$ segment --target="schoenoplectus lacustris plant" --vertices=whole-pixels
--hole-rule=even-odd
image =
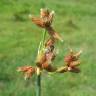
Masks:
[[[17,71],[22,72],[24,73],[24,77],[25,79],[29,79],[33,76],[31,75],[36,75],[37,77],[36,83],[37,81],[36,87],[37,85],[36,90],[36,96],[41,96],[41,77],[43,70],[46,70],[47,72],[58,73],[62,73],[69,72],[78,73],[80,72],[80,68],[79,70],[78,65],[80,64],[79,57],[82,52],[81,50],[78,52],[73,52],[73,51],[71,48],[69,54],[66,56],[64,58],[65,65],[62,65],[62,66],[58,68],[52,65],[52,63],[57,55],[56,52],[55,44],[58,39],[59,41],[63,42],[63,39],[62,38],[56,30],[52,27],[52,23],[54,18],[54,11],[49,11],[49,10],[45,8],[46,9],[40,9],[40,16],[36,17],[30,16],[31,19],[34,24],[43,29],[44,29],[44,32],[42,32],[43,36],[41,41],[40,42],[38,49],[38,52],[36,60],[36,66],[32,67],[34,66],[26,66],[18,67]],[[49,34],[49,38],[46,37],[47,32]]]

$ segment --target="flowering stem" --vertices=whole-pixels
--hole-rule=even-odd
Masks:
[[[46,35],[46,30],[44,30],[43,35],[42,44],[42,48],[44,48],[45,39]]]
[[[36,96],[41,96],[41,71],[39,67],[37,67],[37,82],[36,86],[37,84],[36,91]],[[46,34],[46,30],[44,30],[43,34],[43,38],[39,45],[38,52],[38,56],[40,52],[40,50],[41,52],[44,47],[45,40]]]

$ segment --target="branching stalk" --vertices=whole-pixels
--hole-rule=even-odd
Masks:
[[[39,67],[37,67],[37,80],[36,84],[37,82],[36,87],[37,85],[36,90],[36,96],[41,96],[41,71]],[[46,30],[44,30],[43,34],[43,38],[39,45],[38,52],[38,56],[41,50],[42,51],[44,47],[45,40],[46,34]]]

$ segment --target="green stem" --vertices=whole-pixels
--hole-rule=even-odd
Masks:
[[[40,41],[38,49],[38,54],[39,56],[39,52],[44,48],[44,44],[46,35],[46,30],[44,30],[43,35],[42,37],[44,38]]]
[[[43,37],[42,42],[42,46],[44,49],[44,45],[46,36],[46,30],[44,29]]]
[[[37,82],[36,87],[37,85],[36,90],[36,96],[41,96],[41,74],[40,69],[41,68],[37,67]],[[42,49],[43,50],[46,36],[46,30],[44,30],[43,34],[43,38],[39,45],[38,52],[38,56],[39,54],[39,53]]]

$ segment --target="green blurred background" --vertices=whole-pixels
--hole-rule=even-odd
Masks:
[[[81,73],[79,74],[70,73],[49,75],[46,71],[42,75],[42,96],[96,96],[96,63],[95,65],[96,59],[96,0],[0,0],[0,96],[35,96],[35,83],[36,76],[27,81],[24,80],[22,75],[17,72],[16,71],[16,70],[18,66],[29,65],[35,65],[34,61],[36,57],[37,53],[38,44],[42,37],[42,32],[43,30],[34,25],[28,17],[29,13],[38,16],[39,14],[39,10],[44,6],[45,6],[51,10],[55,10],[55,19],[53,25],[56,30],[61,34],[64,40],[64,42],[62,43],[58,41],[56,47],[59,51],[59,53],[54,62],[54,66],[58,66],[64,65],[64,60],[63,62],[64,56],[68,53],[69,49],[69,47],[73,48],[73,50],[78,51],[79,49],[83,49],[83,53],[80,59],[81,59],[81,66],[80,64]]]

